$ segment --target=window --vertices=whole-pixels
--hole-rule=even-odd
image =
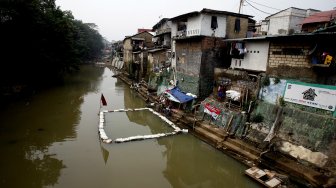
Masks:
[[[302,50],[303,49],[297,48],[284,48],[280,51],[273,51],[272,54],[275,55],[302,55],[304,54]]]
[[[284,48],[282,49],[283,55],[303,55],[303,53],[302,49],[298,48]]]
[[[239,33],[240,31],[240,19],[238,18],[235,19],[234,32]]]
[[[218,28],[217,17],[216,16],[212,16],[211,19],[211,29],[213,29],[214,31],[214,29]]]
[[[177,24],[177,31],[185,31],[187,28],[187,19],[182,19],[184,20],[180,20]]]

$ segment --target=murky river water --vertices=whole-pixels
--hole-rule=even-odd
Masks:
[[[99,106],[101,93],[105,95],[108,105],[104,109],[111,109],[144,107],[144,102],[121,81],[112,77],[113,73],[109,68],[89,66],[83,66],[79,74],[69,77],[64,85],[38,93],[28,100],[19,101],[1,110],[0,119],[0,187],[7,188],[19,187],[24,188],[55,187],[69,188],[80,187],[113,187],[118,188],[147,187],[226,187],[235,188],[259,187],[244,174],[245,166],[192,136],[188,134],[184,134],[158,139],[108,145],[100,142],[97,132]],[[127,112],[111,113],[106,116],[106,132],[112,138],[172,131],[161,120],[147,111],[141,112]]]

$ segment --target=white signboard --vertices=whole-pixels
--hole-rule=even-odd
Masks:
[[[329,86],[313,84],[287,82],[284,96],[284,100],[290,102],[299,104],[313,107],[331,111],[335,111],[336,101],[336,87],[334,86]]]

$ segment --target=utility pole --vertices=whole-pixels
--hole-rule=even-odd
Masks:
[[[240,0],[239,11],[238,13],[240,14],[241,12],[241,10],[244,0]]]

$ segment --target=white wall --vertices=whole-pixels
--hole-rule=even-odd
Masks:
[[[200,16],[202,17],[201,21],[201,35],[207,36],[211,36],[214,34],[215,37],[222,37],[224,38],[226,34],[226,16],[222,15],[212,15],[205,14]],[[217,28],[214,30],[212,30],[211,25],[211,18],[212,16],[216,16],[217,18],[217,20],[218,28]]]
[[[268,34],[271,35],[275,35],[279,34],[279,29],[283,29],[287,32],[284,34],[289,34],[289,30],[292,29],[296,32],[300,32],[301,28],[301,24],[304,19],[304,18],[317,11],[310,10],[291,8],[288,9],[269,17],[270,22],[269,23],[269,27]]]
[[[268,35],[278,35],[279,33],[279,29],[287,30],[285,34],[288,34],[289,21],[289,17],[291,9],[287,9],[287,10],[281,12],[277,14],[270,17],[269,28]]]
[[[224,15],[215,15],[201,14],[201,15],[190,17],[187,20],[187,27],[186,36],[201,36],[199,35],[208,36],[213,36],[213,32],[214,33],[216,37],[222,37],[224,38],[226,34],[226,16]],[[211,28],[211,17],[213,16],[217,16],[217,20],[218,28],[214,30],[216,31],[214,32]],[[177,24],[178,23],[174,22],[171,25],[171,31],[172,37],[176,36],[177,32]]]
[[[189,36],[199,36],[201,31],[201,15],[193,17],[190,17],[188,18],[187,23],[187,30],[186,35]]]
[[[267,21],[262,21],[261,23],[261,27],[260,31],[263,32],[268,32],[269,28],[269,22]]]
[[[176,41],[174,40],[173,39],[171,47],[172,53],[173,54],[175,55],[173,56],[172,57],[172,66],[176,71]]]
[[[306,18],[307,14],[307,10],[296,9],[292,9],[290,16],[289,30],[290,29],[294,29],[294,33],[295,32],[297,33],[301,31],[301,25],[302,21]]]
[[[171,26],[171,36],[174,37],[176,36],[177,32],[177,23],[175,22],[173,22]]]
[[[244,55],[244,59],[236,59],[232,58],[231,64],[231,68],[236,68],[249,70],[260,71],[266,71],[268,59],[269,43],[268,41],[245,41],[245,46],[248,52]]]
[[[168,20],[169,21],[167,21],[158,28],[158,30],[163,30],[171,28],[172,22]]]

